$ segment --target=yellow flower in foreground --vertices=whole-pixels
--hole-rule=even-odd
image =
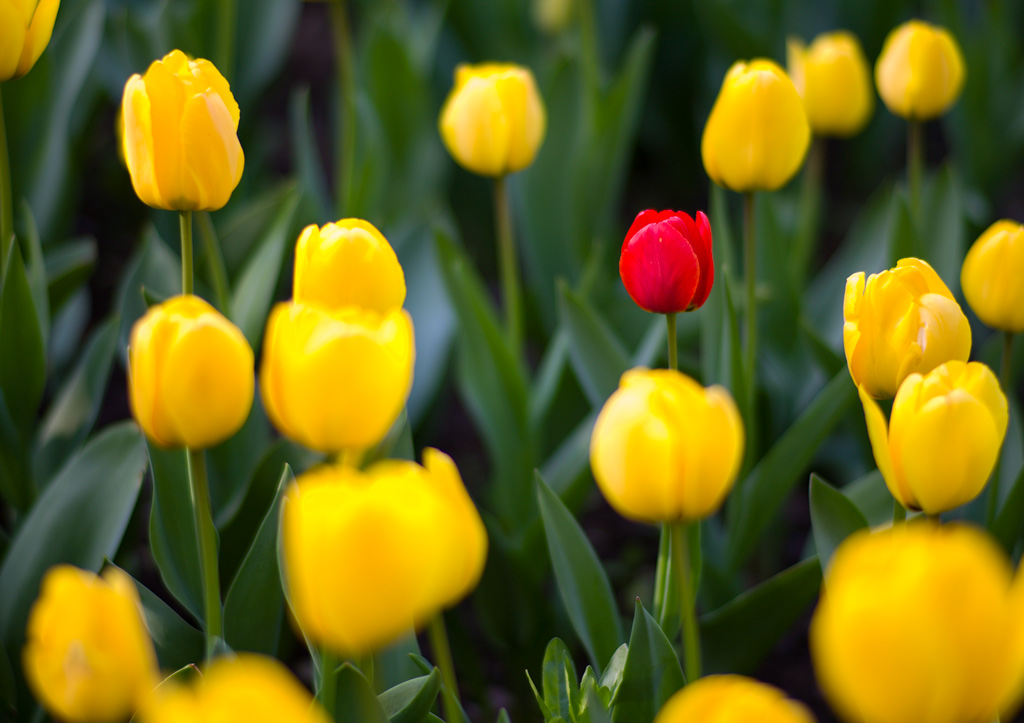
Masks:
[[[887,36],[875,67],[875,80],[882,100],[891,112],[909,120],[924,121],[942,115],[959,97],[965,77],[964,61],[958,43],[946,29],[917,20],[911,20],[897,27]]]
[[[443,608],[456,604],[476,586],[486,560],[487,542],[485,528],[450,457],[436,450],[424,451],[424,466],[397,460],[378,462],[364,472],[348,466],[321,466],[300,476],[288,491],[284,501],[281,532],[288,593],[297,620],[306,635],[345,656],[364,654],[388,644],[406,632],[427,622]]]
[[[961,285],[968,304],[983,323],[993,328],[1016,333],[1024,330],[1024,226],[1009,220],[1001,220],[993,224],[977,239],[968,252],[961,270]]]
[[[777,189],[786,184],[801,167],[810,141],[810,128],[801,98],[787,74],[774,62],[763,58],[748,62],[737,62],[728,71],[703,131],[701,150],[704,167],[709,177],[720,186],[739,192]]]
[[[43,579],[40,594],[29,615],[23,665],[27,681],[34,694],[54,717],[70,723],[116,723],[127,720],[143,703],[159,680],[156,657],[143,616],[137,591],[129,577],[116,568],[108,568],[101,576],[67,565],[50,568]]]
[[[942,363],[951,360],[967,361],[971,347],[970,324],[949,290],[929,264],[918,258],[900,259],[895,268],[866,277],[862,271],[847,278],[844,303],[844,349],[853,381],[874,398],[892,398],[905,378],[913,372],[926,373]]]
[[[445,145],[454,159],[467,170],[483,176],[500,176],[523,169],[532,163],[545,134],[546,122],[545,109],[530,69],[512,64],[486,63],[478,65],[459,65],[455,73],[455,84],[444,104],[439,121],[439,130]]]
[[[658,714],[653,723],[696,723],[702,721],[711,721],[717,723],[814,723],[814,718],[804,705],[786,697],[782,691],[747,677],[736,675],[713,675],[694,681],[672,696]]]
[[[860,530],[840,545],[826,574],[823,592],[810,626],[811,653],[819,684],[829,701],[845,720],[872,723],[988,723],[1016,700],[1024,671],[1024,615],[1020,582],[1014,583],[1010,564],[1004,553],[982,532],[966,526],[909,523],[875,533]]]
[[[799,39],[790,38],[787,43],[787,57],[788,73],[803,101],[811,128],[816,135],[848,137],[860,132],[870,119],[874,106],[874,90],[867,61],[856,37],[846,30],[818,35],[808,49]]]
[[[211,447],[232,436],[244,424],[252,405],[255,384],[253,352],[241,331],[203,299],[193,295],[181,295],[154,306],[133,326],[129,349],[129,395],[133,415],[149,439],[163,447],[186,446],[193,449]]]
[[[720,386],[702,387],[694,380],[677,371],[634,369],[622,375],[619,388],[607,401],[599,414],[591,438],[590,457],[593,474],[602,493],[619,514],[633,520],[653,522],[703,519],[718,509],[735,481],[744,452],[744,430],[738,410],[728,391]]]
[[[244,155],[237,137],[239,109],[227,82],[212,63],[203,59],[192,61],[180,51],[176,50],[151,64],[144,76],[134,74],[125,85],[122,106],[124,122],[124,152],[134,188],[140,199],[149,206],[170,210],[217,210],[227,203],[243,173]]]
[[[0,82],[25,75],[31,70],[49,43],[59,6],[61,0],[0,0]]]

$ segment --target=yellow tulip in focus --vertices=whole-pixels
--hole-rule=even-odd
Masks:
[[[607,401],[599,414],[591,438],[590,457],[593,474],[605,498],[623,516],[637,521],[656,522],[694,521],[708,516],[718,509],[735,481],[744,452],[744,429],[738,410],[728,391],[720,386],[702,387],[690,377],[673,370],[633,369],[622,375],[619,388]]]
[[[486,63],[478,65],[459,65],[455,73],[455,84],[444,104],[439,121],[440,134],[449,152],[460,165],[476,174],[495,177],[521,170],[532,163],[544,137],[546,125],[546,113],[530,69],[511,64]]]
[[[1008,403],[995,376],[987,366],[977,362],[950,361],[937,367],[925,375],[913,373],[902,383],[895,398],[888,427],[879,405],[861,388],[860,392],[876,463],[892,494],[904,507],[934,515],[953,509],[977,497],[983,489],[996,463],[1008,425]]]
[[[156,657],[143,616],[137,591],[129,577],[116,568],[108,568],[101,576],[67,565],[50,568],[43,579],[40,594],[29,615],[23,661],[25,675],[34,695],[55,718],[70,723],[118,723],[126,720],[142,705],[159,680]]]
[[[384,314],[401,307],[405,299],[406,289],[403,270],[392,247],[375,226],[361,219],[345,219],[336,223],[329,223],[320,228],[314,225],[305,227],[296,245],[293,296],[295,302],[320,306],[330,310],[350,306],[354,306]]]
[[[458,602],[474,588],[483,570],[487,548],[486,531],[451,458],[437,450],[426,449],[423,466],[408,461],[390,460],[378,462],[364,472],[348,466],[321,466],[300,476],[288,491],[284,501],[281,531],[288,595],[297,620],[306,636],[344,656],[357,656],[387,645],[409,630],[426,623],[442,609]]]
[[[241,331],[202,298],[183,294],[154,306],[133,326],[129,350],[129,395],[133,415],[149,439],[161,446],[199,449],[213,446],[233,435],[244,424],[252,405],[255,384],[253,352]]]
[[[826,574],[822,595],[810,626],[810,648],[819,686],[843,720],[871,723],[989,723],[1018,697],[1024,672],[1024,614],[1020,581],[1014,582],[1010,562],[996,544],[982,532],[971,527],[914,522],[872,534],[864,529],[840,544]]]
[[[964,61],[958,43],[946,29],[917,20],[911,20],[894,29],[887,37],[875,67],[875,80],[882,100],[891,112],[908,120],[925,121],[942,115],[959,97],[965,77]]]
[[[59,6],[61,0],[0,0],[0,82],[25,75],[31,70],[49,43]]]
[[[711,721],[718,723],[814,723],[814,718],[804,705],[787,697],[777,688],[740,675],[712,675],[690,683],[671,697],[655,718],[654,723],[695,723],[699,721]]]
[[[892,398],[910,373],[927,373],[943,362],[954,360],[966,361],[970,355],[971,335],[969,323],[949,290],[929,264],[919,258],[900,259],[895,268],[866,277],[862,271],[847,278],[844,303],[844,347],[849,369],[854,382],[874,398]]]
[[[1014,333],[1024,331],[1024,226],[1009,220],[1001,220],[990,226],[975,242],[967,254],[961,270],[961,285],[968,304],[982,322],[993,328]]]
[[[406,310],[396,309],[383,315],[353,307],[330,311],[317,307],[290,302],[278,304],[271,312],[265,334],[260,379],[262,399],[270,420],[286,436],[310,448],[324,452],[369,448],[384,437],[401,412],[411,389],[415,352],[412,321]]]
[[[144,76],[134,75],[125,84],[122,106],[124,122],[124,152],[134,189],[143,202],[155,208],[183,211],[220,209],[227,203],[243,173],[244,155],[237,137],[239,109],[227,82],[211,62],[203,59],[191,60],[181,51],[176,50],[150,65]]]
[[[787,43],[787,57],[788,73],[803,101],[811,128],[816,135],[848,137],[860,132],[870,119],[874,106],[874,90],[867,61],[856,37],[845,30],[819,35],[808,48],[798,39],[790,38]]]
[[[788,75],[774,62],[763,58],[748,62],[736,62],[727,73],[703,132],[701,150],[704,167],[709,177],[720,186],[739,192],[777,189],[786,184],[801,167],[810,142],[810,125],[801,99]]]

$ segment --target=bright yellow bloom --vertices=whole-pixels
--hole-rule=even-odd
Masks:
[[[117,568],[108,568],[101,577],[68,565],[59,565],[50,569],[43,578],[40,595],[32,607],[27,624],[27,640],[23,653],[24,672],[33,693],[55,718],[72,723],[117,723],[127,720],[143,703],[159,680],[156,657],[143,616],[138,594],[132,581]]]
[[[439,130],[445,145],[454,159],[467,170],[483,176],[500,176],[523,169],[532,163],[544,137],[546,125],[546,112],[530,69],[512,64],[487,63],[479,65],[458,65],[455,74],[455,84],[444,104],[439,121]]]
[[[485,528],[450,457],[434,449],[425,450],[423,467],[412,462],[395,460],[379,461],[364,472],[348,466],[321,466],[300,476],[286,494],[282,515],[282,536],[287,586],[295,617],[306,635],[345,656],[364,654],[390,643],[409,630],[427,622],[442,609],[458,602],[476,586],[486,560],[487,540]]]
[[[968,304],[982,322],[991,327],[1005,331],[1020,333],[1024,328],[1024,226],[1009,220],[1001,220],[991,225],[975,242],[967,254],[961,270],[961,285]]]
[[[222,723],[226,721],[245,721],[249,723],[330,723],[330,718],[308,692],[281,663],[274,659],[249,653],[242,653],[236,656],[218,658],[192,685],[184,686],[167,683],[159,688],[152,704],[143,709],[140,719],[142,723]]]
[[[381,441],[401,412],[411,389],[415,352],[412,320],[406,311],[397,309],[383,315],[353,307],[330,311],[317,307],[289,302],[279,304],[271,311],[265,334],[260,378],[262,399],[270,420],[284,435],[313,449],[326,452],[368,448]]]
[[[31,70],[49,43],[59,6],[61,0],[0,0],[0,82],[25,75]]]
[[[202,298],[183,294],[154,306],[133,326],[129,350],[129,395],[133,415],[149,439],[163,447],[186,446],[193,449],[211,447],[232,436],[244,424],[252,405],[255,384],[253,352],[241,331]]]
[[[860,132],[870,119],[874,106],[874,94],[869,67],[859,42],[853,34],[844,31],[819,35],[807,49],[801,40],[791,37],[787,43],[787,58],[788,72],[804,103],[811,129],[816,135],[848,137]]]
[[[655,718],[654,723],[695,723],[701,721],[721,723],[814,723],[814,718],[804,705],[786,697],[782,691],[774,687],[740,675],[712,675],[690,683],[671,697]]]
[[[125,85],[122,106],[124,122],[124,152],[134,188],[140,199],[149,206],[170,210],[218,210],[228,202],[243,173],[244,155],[237,137],[239,109],[227,82],[212,63],[203,59],[192,61],[181,51],[176,50],[151,64],[144,76],[134,74]]]
[[[401,307],[405,298],[406,288],[403,270],[392,247],[378,229],[368,222],[360,219],[345,219],[335,223],[325,224],[322,229],[312,224],[303,230],[296,244],[293,297],[295,302],[320,306],[332,311],[349,305],[385,314]]]
[[[971,333],[968,321],[946,285],[925,261],[913,257],[899,260],[897,267],[866,277],[862,271],[847,278],[844,303],[844,349],[853,381],[874,398],[892,398],[910,373],[927,373],[943,362],[951,360],[967,361],[971,347]]]
[[[728,71],[704,129],[701,146],[704,167],[709,177],[720,186],[739,192],[777,189],[786,184],[801,167],[810,141],[810,127],[801,99],[788,75],[774,62],[763,58],[747,62],[737,61]]]
[[[967,526],[909,523],[875,533],[858,531],[839,546],[828,569],[821,598],[810,625],[810,647],[819,685],[832,705],[845,720],[872,723],[988,723],[1015,700],[1024,674],[1024,614],[1020,582],[1014,583],[1010,564],[1004,553],[982,532]]]
[[[965,76],[964,60],[957,42],[945,28],[934,26],[919,20],[911,20],[897,27],[887,36],[875,67],[875,80],[882,100],[891,112],[909,120],[925,121],[940,116],[959,98]]]
[[[744,432],[741,418],[729,392],[721,386],[702,387],[690,377],[673,370],[633,369],[622,375],[619,388],[606,402],[597,419],[591,439],[590,456],[592,471],[599,487],[611,506],[623,516],[637,521],[658,522],[703,519],[718,509],[731,488],[739,471],[744,449]]]

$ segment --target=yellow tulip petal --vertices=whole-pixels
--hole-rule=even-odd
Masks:
[[[236,126],[220,95],[211,92],[194,95],[186,100],[180,120],[180,132],[184,158],[183,197],[175,207],[180,209],[194,203],[194,210],[214,210],[224,207],[241,178],[244,167],[244,155],[235,132]]]

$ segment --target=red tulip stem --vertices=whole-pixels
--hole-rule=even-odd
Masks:
[[[428,635],[433,655],[441,672],[444,685],[443,698],[445,720],[450,721],[459,720],[458,703],[460,699],[453,660],[442,612],[438,612],[431,621],[428,627]]]
[[[0,96],[0,278],[7,264],[7,259],[14,239],[13,220],[13,209],[10,164],[2,100]]]
[[[999,506],[1002,447],[996,461],[990,478],[986,510],[986,528],[991,530],[996,520]],[[1013,388],[1011,368],[1012,364],[1013,332],[1004,330],[1004,343],[1002,352],[999,377],[1001,387],[1008,400],[1012,401],[1013,393]]]
[[[341,215],[353,215],[355,211],[351,208],[354,161],[356,142],[356,125],[355,80],[353,53],[345,0],[331,0],[329,7],[335,50],[336,70],[342,115],[341,122],[336,126],[340,129],[341,137],[337,144],[335,181],[336,187],[336,202]]]
[[[188,473],[199,554],[199,560],[203,591],[204,605],[205,657],[208,662],[214,657],[217,641],[223,637],[216,532],[212,516],[204,450],[187,449]]]
[[[505,175],[495,178],[494,191],[495,217],[503,301],[505,307],[508,341],[512,351],[517,358],[521,355],[523,340],[523,325],[519,275],[506,180]]]
[[[911,120],[908,124],[907,170],[910,200],[910,208],[912,220],[919,234],[920,230],[918,227],[921,221],[921,191],[923,172],[923,127],[921,123]]]
[[[677,343],[677,334],[676,330],[677,312],[670,312],[665,315],[667,326],[668,360],[668,365],[669,369],[678,370],[677,352],[678,354]]]
[[[193,250],[192,227],[192,211],[179,211],[180,222],[182,277],[182,293],[186,295],[193,294]]]
[[[746,293],[746,344],[744,366],[747,387],[746,418],[747,458],[749,463],[753,458],[752,453],[756,443],[755,419],[757,352],[757,313],[756,284],[757,266],[756,262],[755,215],[755,198],[753,192],[746,192],[744,196],[744,266]]]
[[[671,557],[674,574],[680,589],[681,620],[684,655],[684,665],[687,684],[692,683],[701,677],[701,657],[699,633],[696,616],[696,588],[692,585],[691,562],[687,529],[689,524],[685,522],[677,522],[672,524],[671,535],[672,546]]]

